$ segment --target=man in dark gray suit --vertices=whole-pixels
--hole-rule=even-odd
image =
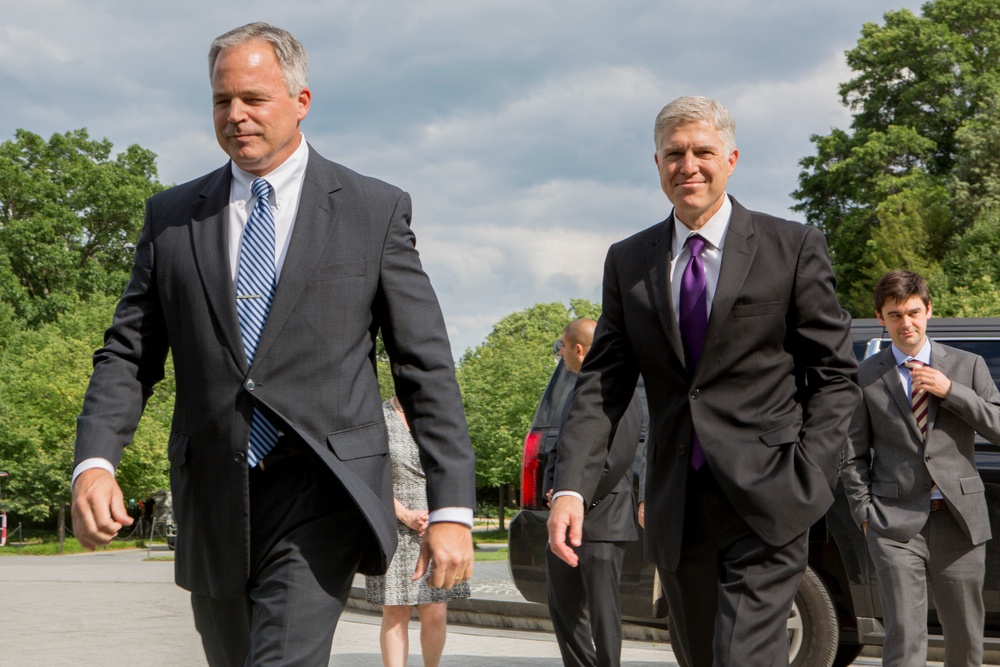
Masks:
[[[657,565],[669,605],[672,647],[688,667],[732,665],[743,667],[786,665],[788,660],[787,614],[807,564],[808,529],[832,504],[838,464],[858,397],[855,360],[850,347],[849,318],[837,302],[826,244],[818,229],[747,210],[726,194],[727,180],[736,167],[735,126],[729,113],[715,100],[685,96],[664,107],[654,124],[655,158],[663,190],[675,208],[666,220],[610,247],[605,266],[602,311],[592,347],[583,364],[562,439],[569,444],[549,520],[551,551],[573,565],[578,561],[571,547],[580,544],[583,511],[593,497],[607,453],[608,434],[627,408],[640,373],[645,381],[650,418],[647,440],[645,494],[645,555]]]
[[[375,337],[380,331],[391,358],[395,387],[421,451],[431,515],[415,577],[429,572],[430,585],[448,588],[472,576],[471,518],[474,499],[474,464],[444,322],[431,285],[421,267],[410,225],[410,199],[403,191],[324,159],[307,145],[298,127],[310,108],[306,52],[292,34],[258,22],[217,37],[208,54],[218,143],[232,160],[214,172],[154,196],[148,202],[131,277],[100,350],[78,423],[73,488],[74,529],[84,547],[107,543],[128,519],[113,472],[131,438],[153,385],[163,377],[166,353],[173,355],[177,392],[168,452],[177,524],[176,581],[191,592],[194,616],[210,665],[328,665],[334,629],[356,572],[382,573],[396,548],[387,439],[374,363]]]
[[[976,469],[974,440],[977,432],[994,444],[1000,444],[1000,394],[982,357],[927,339],[926,326],[933,312],[926,282],[920,275],[906,271],[891,271],[882,278],[874,290],[875,312],[892,340],[891,346],[860,364],[862,399],[854,415],[841,473],[854,518],[865,533],[870,554],[876,568],[886,630],[882,663],[888,667],[915,667],[927,664],[927,589],[929,585],[945,641],[945,666],[971,667],[983,664],[985,543],[991,535],[984,485]]]
[[[579,558],[579,566],[575,569],[546,549],[548,606],[565,667],[616,667],[620,665],[622,636],[619,585],[626,544],[638,538],[632,469],[642,429],[642,403],[637,393],[614,432],[601,480],[584,518],[582,544],[574,549]],[[567,325],[562,333],[560,354],[567,369],[578,374],[592,343],[596,321],[581,317]],[[547,462],[545,476],[546,496],[550,497],[559,477],[559,449],[554,449]],[[563,446],[571,447],[572,443],[564,442]]]

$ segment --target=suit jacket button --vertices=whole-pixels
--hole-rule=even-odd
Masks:
[[[246,453],[242,451],[237,451],[234,455],[234,461],[241,464],[246,462]]]
[[[690,392],[690,398],[695,400],[699,398],[700,394],[700,389],[695,389]]]
[[[686,455],[687,453],[687,447],[682,445],[679,449],[679,453],[682,455]]]
[[[924,459],[927,463],[928,462],[930,461],[932,457],[928,455],[926,455]]]
[[[244,386],[248,391],[252,391],[256,388],[255,382],[251,379],[247,379],[244,384]]]

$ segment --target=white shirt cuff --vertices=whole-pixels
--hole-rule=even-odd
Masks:
[[[463,524],[472,528],[474,512],[471,508],[459,507],[445,507],[430,512],[428,518],[428,523],[443,522],[453,522]]]
[[[71,480],[71,489],[77,477],[83,472],[89,469],[98,468],[108,471],[113,477],[115,473],[115,467],[106,459],[94,457],[86,459],[76,466],[73,472]]]
[[[583,503],[585,498],[579,493],[574,491],[568,490],[561,490],[554,493],[552,497],[553,501],[561,496],[571,496],[578,499]]]

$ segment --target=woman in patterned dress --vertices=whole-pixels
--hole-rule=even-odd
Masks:
[[[405,416],[397,399],[394,395],[383,407],[387,427],[392,470],[393,493],[398,535],[398,547],[385,575],[366,577],[366,598],[369,603],[383,606],[380,642],[384,667],[402,667],[406,665],[409,650],[408,624],[416,605],[421,625],[420,638],[424,667],[438,667],[442,655],[446,637],[447,602],[452,599],[469,598],[470,586],[467,581],[449,590],[434,588],[426,584],[426,577],[416,582],[411,580],[419,555],[421,537],[426,529],[428,517],[424,472],[420,464],[418,447],[409,432]]]

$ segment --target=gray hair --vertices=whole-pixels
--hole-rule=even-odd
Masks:
[[[664,132],[668,127],[702,121],[706,121],[713,125],[718,132],[728,157],[735,149],[735,122],[727,109],[719,102],[709,98],[698,96],[684,96],[676,99],[665,106],[657,115],[654,125],[654,139],[656,150],[660,151],[660,143]]]
[[[216,62],[221,51],[244,44],[251,41],[260,40],[269,43],[273,48],[282,71],[282,77],[290,96],[295,96],[308,85],[308,54],[300,42],[287,31],[262,22],[255,22],[234,29],[218,37],[212,42],[209,53],[209,76],[213,76]]]

